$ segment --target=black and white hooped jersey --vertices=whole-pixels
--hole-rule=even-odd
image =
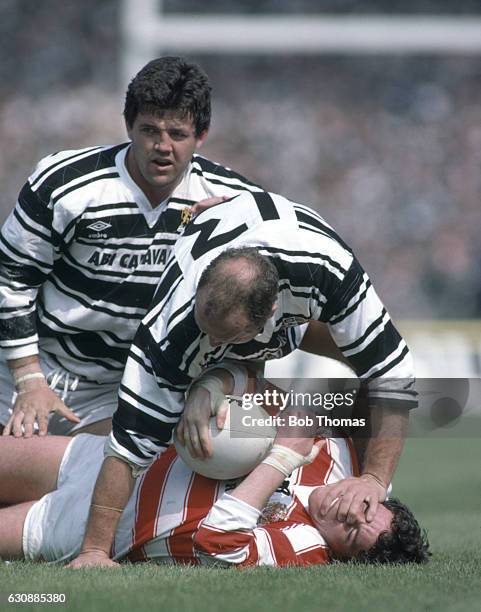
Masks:
[[[319,215],[307,207],[293,203],[278,195],[263,192],[238,195],[234,200],[205,211],[189,224],[176,244],[160,283],[151,309],[141,323],[131,348],[119,394],[119,407],[114,417],[114,427],[109,442],[112,450],[140,466],[147,466],[154,455],[168,444],[172,430],[183,410],[184,393],[188,385],[206,367],[226,359],[264,361],[282,357],[296,348],[300,343],[299,325],[313,319],[327,323],[335,341],[359,377],[368,380],[371,400],[403,402],[406,407],[413,405],[412,362],[407,346],[395,328],[368,277],[348,247]],[[276,266],[279,276],[278,307],[259,335],[246,344],[211,346],[207,336],[198,329],[194,316],[194,303],[197,284],[204,268],[226,248],[239,246],[255,247]]]
[[[108,147],[100,146],[74,151],[62,151],[43,159],[22,189],[16,206],[4,225],[0,235],[0,348],[5,359],[14,359],[38,353],[38,345],[69,371],[97,382],[120,382],[128,350],[138,325],[146,313],[172,247],[183,229],[182,213],[185,208],[206,197],[223,195],[231,197],[245,190],[262,190],[234,172],[197,155],[192,160],[181,182],[168,200],[153,209],[145,195],[131,178],[124,163],[129,143]]]

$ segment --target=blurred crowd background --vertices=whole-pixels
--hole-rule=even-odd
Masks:
[[[214,101],[211,137],[200,153],[229,166],[267,188],[317,209],[354,249],[395,319],[469,318],[481,316],[481,56],[409,56],[387,54],[374,56],[221,56],[187,56],[201,64],[212,80]],[[58,150],[121,142],[126,138],[122,118],[124,87],[120,68],[123,45],[120,24],[121,1],[113,0],[42,0],[0,0],[0,178],[1,182],[0,221],[8,214],[24,181],[40,157]],[[388,1],[332,0],[320,3],[306,0],[205,0],[168,0],[163,2],[165,11],[285,12],[323,13],[378,13],[481,14],[480,0],[438,1],[420,0]]]

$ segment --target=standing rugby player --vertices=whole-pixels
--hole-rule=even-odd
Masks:
[[[38,424],[40,434],[80,432],[108,433],[117,403],[117,393],[131,341],[148,307],[171,250],[188,221],[193,203],[211,197],[229,198],[244,191],[261,192],[260,188],[232,171],[195,154],[207,138],[211,116],[210,87],[207,77],[197,66],[177,57],[164,57],[148,63],[128,85],[123,116],[130,141],[112,146],[94,146],[80,150],[60,151],[41,160],[21,191],[16,206],[0,233],[0,429],[6,425],[4,433],[30,436]]]

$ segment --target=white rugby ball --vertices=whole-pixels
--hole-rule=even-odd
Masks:
[[[233,479],[246,475],[263,460],[271,448],[275,436],[277,432],[275,427],[269,424],[269,414],[260,406],[255,405],[247,412],[238,401],[231,398],[228,402],[227,416],[224,428],[220,431],[216,425],[216,417],[211,417],[209,426],[212,440],[213,455],[209,458],[201,459],[192,457],[186,447],[179,443],[176,432],[174,432],[174,442],[177,453],[192,470],[206,477],[221,480]]]

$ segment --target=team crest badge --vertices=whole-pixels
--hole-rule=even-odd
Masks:
[[[182,226],[186,226],[190,221],[192,217],[192,213],[190,207],[184,207],[181,211],[181,224]]]

